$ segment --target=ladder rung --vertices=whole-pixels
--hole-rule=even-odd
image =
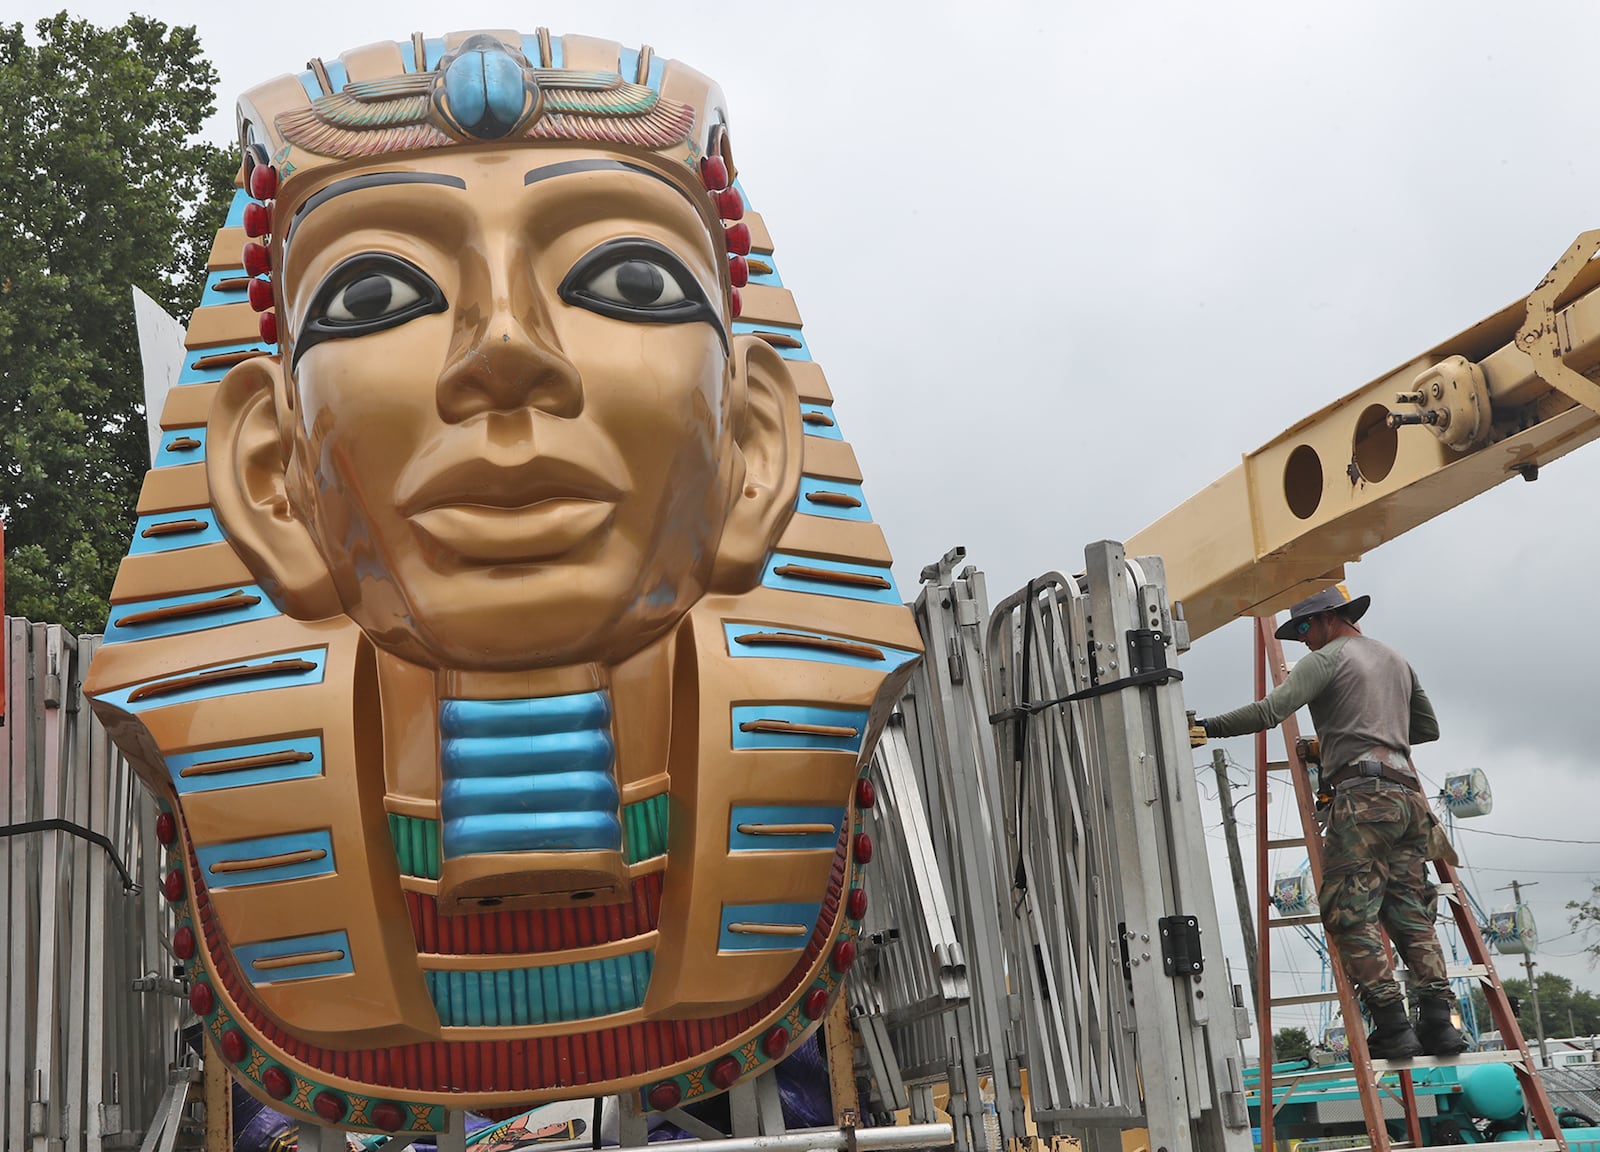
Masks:
[[[1464,978],[1487,978],[1490,970],[1484,965],[1451,965],[1446,968],[1447,977],[1451,979]]]
[[[1269,920],[1269,927],[1316,925],[1321,923],[1320,915],[1316,913],[1277,917]]]
[[[1324,991],[1315,993],[1300,994],[1282,997],[1274,997],[1270,999],[1270,1007],[1302,1005],[1335,1001],[1339,999],[1339,993],[1335,991]]]
[[[1289,771],[1292,767],[1291,762],[1286,761],[1268,761],[1265,766],[1267,772]]]
[[[1457,895],[1457,890],[1455,885],[1451,883],[1441,883],[1436,885],[1437,895],[1454,899]]]
[[[1503,1149],[1524,1152],[1553,1152],[1563,1146],[1555,1139],[1529,1139],[1518,1141],[1494,1142],[1495,1152],[1499,1152]],[[1463,1152],[1467,1150],[1474,1152],[1481,1152],[1485,1148],[1485,1144],[1444,1144],[1442,1145],[1428,1145],[1429,1152]]]
[[[1451,1057],[1435,1057],[1421,1056],[1408,1060],[1393,1060],[1375,1059],[1370,1062],[1376,1076],[1394,1075],[1402,1071],[1416,1071],[1429,1068],[1492,1064],[1514,1064],[1520,1062],[1520,1054],[1514,1051],[1484,1051],[1465,1053]],[[1354,1067],[1346,1063],[1290,1072],[1270,1077],[1274,1086],[1313,1080],[1350,1079],[1354,1077]]]
[[[1307,841],[1304,836],[1279,839],[1268,839],[1266,846],[1270,850],[1305,846]]]

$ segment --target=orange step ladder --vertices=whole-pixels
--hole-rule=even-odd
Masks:
[[[1355,1078],[1372,1151],[1424,1147],[1412,1071],[1439,1065],[1503,1062],[1513,1067],[1522,1089],[1527,1115],[1542,1137],[1495,1143],[1494,1148],[1566,1152],[1567,1146],[1510,1006],[1475,918],[1462,891],[1455,867],[1443,860],[1431,862],[1471,962],[1466,968],[1451,967],[1450,976],[1476,978],[1506,1051],[1391,1061],[1370,1058],[1357,996],[1344,975],[1335,943],[1324,937],[1337,992],[1273,997],[1271,986],[1272,931],[1287,927],[1320,926],[1319,915],[1272,916],[1270,851],[1304,846],[1314,884],[1321,885],[1322,851],[1310,777],[1298,751],[1300,732],[1294,714],[1280,726],[1288,756],[1287,764],[1268,764],[1265,731],[1256,737],[1257,927],[1259,958],[1260,1115],[1261,1149],[1273,1149],[1273,1117],[1288,1099],[1274,1099],[1272,1008],[1338,1000],[1349,1041],[1351,1070],[1300,1072],[1277,1078],[1276,1086],[1293,1088],[1314,1078]],[[1293,782],[1303,834],[1297,837],[1268,838],[1268,772],[1286,767]],[[1268,694],[1268,670],[1274,688],[1288,676],[1274,618],[1256,619],[1255,682],[1257,699]],[[1384,1095],[1399,1099],[1405,1124],[1406,1142],[1391,1141],[1384,1111]],[[1450,1144],[1435,1148],[1480,1148],[1479,1144]]]

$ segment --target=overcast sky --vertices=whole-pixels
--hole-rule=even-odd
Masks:
[[[196,26],[223,80],[213,139],[231,137],[233,97],[248,85],[367,42],[474,27],[535,27],[646,43],[717,78],[728,95],[742,181],[776,238],[776,261],[834,389],[841,428],[861,458],[869,501],[898,559],[897,577],[909,596],[921,566],[961,543],[999,598],[1044,570],[1079,568],[1086,542],[1130,536],[1297,420],[1528,293],[1579,232],[1600,226],[1600,153],[1592,146],[1592,50],[1600,35],[1600,5],[1432,3],[1165,4],[838,2],[715,4],[466,2],[347,5],[291,0],[278,4],[148,3],[143,13]],[[1446,736],[1417,755],[1430,779],[1480,766],[1490,772],[1497,808],[1458,837],[1484,905],[1501,907],[1512,878],[1528,883],[1550,970],[1600,988],[1568,930],[1564,905],[1600,874],[1594,727],[1597,446],[1547,468],[1534,485],[1515,480],[1351,565],[1351,590],[1375,597],[1364,628],[1407,654],[1432,696]],[[1188,659],[1188,705],[1205,715],[1244,702],[1252,690],[1248,626],[1237,623],[1202,641]],[[1298,948],[1274,964],[1316,987],[1315,960]],[[127,4],[93,2],[72,9],[101,23],[122,18]],[[59,5],[10,0],[4,18],[31,21]],[[1224,888],[1219,913],[1230,937],[1237,919]],[[1251,753],[1245,739],[1228,747],[1242,765]],[[1213,828],[1218,877],[1227,865]]]

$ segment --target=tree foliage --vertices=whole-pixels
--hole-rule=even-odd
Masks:
[[[1274,1036],[1273,1045],[1275,1060],[1281,1062],[1310,1059],[1311,1043],[1307,1030],[1300,1027],[1288,1027],[1279,1030]]]
[[[1600,881],[1594,881],[1589,897],[1580,901],[1569,901],[1566,907],[1570,910],[1569,923],[1572,930],[1585,940],[1585,950],[1590,954],[1591,962],[1600,962]]]
[[[21,24],[0,25],[0,512],[6,521],[7,611],[86,632],[103,628],[111,584],[131,531],[139,485],[149,461],[142,384],[130,288],[135,285],[182,319],[197,302],[211,239],[231,195],[234,158],[231,150],[197,141],[197,132],[214,110],[215,70],[203,55],[196,32],[133,15],[120,26],[101,28],[63,13],[38,23],[30,37]]]
[[[1546,1036],[1591,1035],[1600,1033],[1600,997],[1589,991],[1576,988],[1571,979],[1554,973],[1536,972],[1541,1014]],[[1522,979],[1502,979],[1503,990],[1515,1002],[1518,1024],[1526,1040],[1536,1035],[1532,999],[1527,981]],[[1496,1028],[1481,992],[1474,987],[1472,995],[1479,1028],[1486,1031]]]

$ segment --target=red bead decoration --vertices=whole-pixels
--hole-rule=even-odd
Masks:
[[[244,245],[242,252],[242,264],[245,272],[251,276],[267,275],[270,271],[270,253],[266,246],[257,242],[251,242]]]
[[[752,242],[751,233],[747,224],[737,223],[725,228],[725,235],[728,252],[741,255],[747,255],[751,252]]]
[[[275,312],[268,311],[262,313],[259,318],[259,333],[262,341],[269,344],[276,344],[278,340],[278,331],[277,318]]]
[[[850,920],[861,920],[867,911],[868,899],[866,891],[860,887],[851,891],[847,899],[846,910]]]
[[[821,988],[816,988],[809,991],[802,1001],[802,1011],[809,1020],[819,1020],[826,1013],[830,999],[828,990]]]
[[[252,169],[248,182],[250,195],[257,200],[264,201],[272,199],[276,193],[278,185],[278,174],[275,168],[270,165],[257,164]]]
[[[787,1049],[790,1037],[788,1031],[781,1026],[774,1026],[762,1039],[761,1046],[764,1053],[771,1059],[776,1060],[782,1057]]]
[[[720,217],[725,220],[736,221],[741,220],[745,211],[744,201],[738,189],[729,187],[714,193],[715,207]]]
[[[731,311],[732,318],[737,318],[742,315],[742,297],[739,289],[733,288],[730,293]]]
[[[873,855],[873,845],[870,835],[864,832],[856,835],[854,842],[854,857],[857,863],[863,865],[871,863]]]
[[[384,1101],[371,1108],[370,1115],[375,1126],[386,1131],[396,1131],[405,1123],[406,1117],[405,1112],[399,1104],[389,1101]]]
[[[700,160],[700,175],[703,185],[710,191],[716,192],[728,188],[730,181],[729,173],[725,160],[720,155],[709,155]]]
[[[650,1089],[647,1097],[650,1107],[657,1111],[663,1111],[676,1107],[682,1098],[682,1088],[675,1080],[667,1080],[658,1083]]]
[[[865,809],[871,809],[875,807],[876,799],[876,787],[871,779],[864,777],[858,780],[856,788],[856,800],[858,807]]]
[[[174,954],[178,959],[187,961],[195,956],[197,940],[193,929],[187,925],[183,925],[176,930],[172,939],[172,947]]]
[[[284,1099],[289,1095],[293,1087],[292,1079],[286,1070],[277,1065],[271,1065],[264,1069],[261,1075],[261,1081],[262,1085],[269,1095],[276,1099]]]
[[[715,1087],[725,1090],[731,1087],[740,1078],[742,1067],[739,1061],[731,1057],[725,1057],[713,1063],[708,1074]]]
[[[238,1028],[228,1028],[223,1031],[219,1043],[220,1049],[224,1057],[233,1063],[241,1063],[246,1059],[249,1053],[249,1045],[243,1033]]]
[[[273,287],[270,281],[265,279],[256,278],[250,280],[248,287],[248,297],[251,307],[258,312],[264,312],[273,307],[274,301]]]
[[[316,1095],[313,1100],[313,1109],[322,1119],[330,1123],[336,1123],[344,1118],[347,1111],[346,1101],[336,1093],[329,1090],[323,1090]]]
[[[174,903],[182,899],[185,893],[184,879],[181,871],[173,870],[164,878],[162,887],[163,893],[168,900]]]
[[[209,1014],[215,1007],[215,996],[210,984],[203,982],[198,982],[190,988],[188,998],[191,1009],[198,1015],[204,1016]]]
[[[264,204],[252,203],[245,206],[243,214],[243,225],[246,235],[253,238],[269,234],[271,230],[271,211]]]
[[[162,812],[157,815],[155,826],[155,831],[158,841],[165,846],[173,843],[177,835],[177,826],[175,817],[169,812]]]
[[[732,286],[736,288],[745,286],[748,282],[749,274],[748,260],[744,256],[734,255],[730,257],[729,265],[730,279]]]
[[[833,951],[831,961],[833,969],[842,974],[851,968],[856,958],[856,946],[853,940],[846,939],[838,942]]]

